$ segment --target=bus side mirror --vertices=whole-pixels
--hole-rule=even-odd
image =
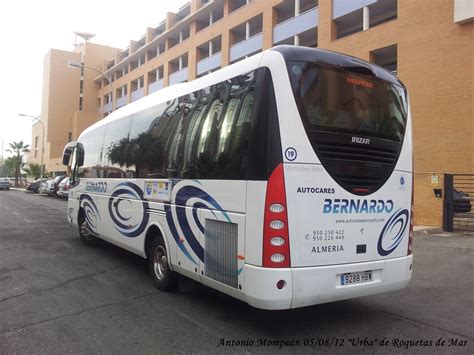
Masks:
[[[79,167],[83,166],[84,162],[84,150],[83,145],[79,142],[77,142],[76,149],[76,162],[78,167]]]
[[[63,165],[64,165],[68,166],[70,163],[71,157],[77,144],[77,142],[73,141],[75,142],[69,142],[65,147],[63,152],[62,161]]]

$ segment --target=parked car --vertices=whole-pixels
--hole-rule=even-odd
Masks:
[[[471,196],[467,193],[454,189],[453,192],[453,202],[454,212],[457,213],[466,213],[471,212],[472,208],[471,203],[469,197]]]
[[[10,182],[9,178],[5,177],[0,177],[0,189],[3,190],[9,190],[10,186]]]
[[[67,198],[70,186],[69,183],[69,177],[65,177],[59,184],[57,194],[58,197],[63,198]]]
[[[47,180],[44,179],[38,179],[32,182],[27,184],[26,186],[26,190],[29,191],[36,193],[38,193],[41,184]]]
[[[40,193],[45,194],[52,195],[56,195],[56,194],[58,190],[59,183],[67,176],[65,175],[60,175],[41,184],[40,189]]]

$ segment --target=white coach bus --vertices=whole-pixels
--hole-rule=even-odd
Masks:
[[[152,279],[160,290],[170,290],[181,274],[257,307],[265,309],[288,309],[401,289],[408,284],[412,273],[412,136],[410,112],[406,88],[395,76],[377,66],[353,57],[323,50],[280,45],[190,82],[170,86],[121,108],[84,131],[76,142],[69,143],[64,150],[63,163],[71,166],[72,184],[68,201],[68,222],[77,229],[85,245],[94,245],[101,238],[148,259]]]

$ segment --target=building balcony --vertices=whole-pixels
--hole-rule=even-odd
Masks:
[[[117,98],[116,103],[116,108],[119,108],[127,104],[128,102],[128,95],[125,95],[119,98]]]
[[[199,75],[203,73],[205,73],[221,66],[222,59],[221,52],[220,52],[201,60],[197,63],[197,75]]]
[[[258,33],[252,37],[247,40],[242,41],[234,45],[230,49],[230,61],[232,62],[245,56],[261,50],[263,46],[263,33]]]
[[[163,88],[164,88],[164,80],[162,79],[160,79],[156,81],[149,84],[148,87],[148,94],[150,94],[159,90]]]
[[[187,67],[175,72],[169,75],[169,85],[171,85],[186,81],[188,78],[188,69]]]
[[[108,102],[110,103],[104,104],[103,111],[105,113],[109,113],[111,112],[113,108],[112,107],[112,102]]]
[[[331,18],[336,19],[343,16],[353,12],[371,4],[377,3],[378,0],[353,0],[349,1],[345,0],[333,0],[333,14]]]
[[[131,102],[135,101],[143,97],[144,95],[144,88],[140,88],[131,92]]]
[[[277,25],[273,29],[273,43],[277,43],[309,30],[316,28],[318,26],[319,10],[318,6],[310,9],[296,17],[291,18]]]

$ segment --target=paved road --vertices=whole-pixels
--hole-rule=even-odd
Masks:
[[[257,310],[231,298],[198,286],[190,281],[183,281],[179,293],[163,293],[154,289],[148,277],[147,265],[142,259],[105,243],[97,248],[88,248],[81,243],[75,231],[65,223],[65,201],[18,191],[0,191],[0,353],[49,353],[53,354],[76,353],[191,353],[242,352],[293,353],[337,350],[344,353],[393,352],[407,348],[413,351],[450,354],[474,352],[474,291],[473,264],[474,236],[424,236],[415,239],[415,276],[408,288],[398,292],[294,310],[273,312]],[[435,346],[439,338],[445,341],[444,346]],[[288,345],[279,349],[280,341],[289,341]],[[457,346],[448,346],[450,339],[455,339]],[[304,347],[314,343],[322,345],[315,348]],[[300,342],[298,346],[290,346],[292,340]],[[332,349],[323,345],[332,341]],[[389,342],[381,346],[383,339]]]

